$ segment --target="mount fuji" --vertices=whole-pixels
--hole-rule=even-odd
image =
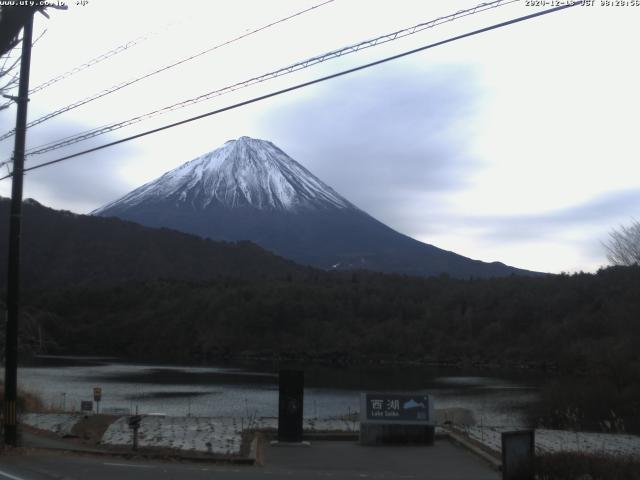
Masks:
[[[326,269],[360,269],[418,275],[448,274],[455,277],[486,277],[534,273],[497,262],[490,263],[474,260],[418,241],[395,231],[358,208],[327,185],[269,141],[242,137],[227,142],[219,148],[186,163],[129,193],[123,197],[94,211],[93,215],[117,217],[153,227],[165,227],[214,239],[230,241],[249,240],[277,254],[300,263]]]

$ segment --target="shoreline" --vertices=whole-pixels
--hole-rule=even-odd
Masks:
[[[140,447],[153,449],[168,448],[172,450],[206,454],[220,454],[230,456],[238,456],[245,452],[247,434],[258,432],[275,432],[277,428],[277,417],[261,417],[246,425],[241,423],[237,417],[143,417],[140,430]],[[640,436],[621,433],[601,433],[535,428],[536,448],[538,453],[578,452],[589,453],[604,453],[615,456],[640,455]],[[82,442],[90,437],[86,435],[89,430],[79,428],[87,418],[80,414],[69,414],[31,413],[22,417],[22,423],[28,428],[76,441],[88,446],[127,448],[131,443],[131,432],[126,417],[111,416],[109,424],[104,424],[90,442]],[[497,456],[500,451],[500,434],[507,429],[477,425],[450,424],[441,422],[435,427],[442,432],[451,432],[476,444]],[[321,420],[305,419],[304,431],[306,435],[328,433],[351,435],[350,439],[359,432],[359,422],[355,420]]]
[[[432,369],[445,369],[513,373],[527,372],[560,376],[565,375],[583,376],[584,372],[563,372],[555,362],[523,361],[508,361],[500,362],[466,358],[439,360],[427,358],[417,360],[413,359],[384,357],[366,358],[350,355],[343,352],[335,352],[314,355],[308,354],[285,354],[279,353],[267,354],[263,352],[244,352],[232,355],[228,354],[210,355],[205,359],[189,359],[120,357],[112,355],[76,355],[67,353],[59,354],[35,355],[20,362],[19,367],[58,366],[86,364],[86,366],[108,364],[127,364],[186,367],[254,366],[305,367],[348,368],[376,368],[411,367]],[[46,366],[40,363],[38,359],[47,360]],[[59,361],[60,365],[53,363]]]

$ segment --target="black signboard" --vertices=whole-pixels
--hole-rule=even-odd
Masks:
[[[303,428],[303,405],[304,383],[304,372],[300,371],[284,370],[279,372],[279,405],[278,428],[278,440],[289,442],[302,442]]]
[[[140,426],[142,417],[139,415],[134,415],[129,417],[128,422],[128,423],[131,428],[137,428]]]
[[[91,401],[81,401],[81,411],[84,412],[89,412],[93,411],[93,402]]]
[[[425,394],[407,393],[364,393],[362,400],[362,407],[365,413],[365,418],[361,420],[367,422],[385,423],[434,424],[432,400],[430,396]]]

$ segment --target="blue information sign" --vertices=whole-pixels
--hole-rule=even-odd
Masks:
[[[434,419],[432,398],[428,395],[421,393],[394,393],[371,392],[362,394],[361,405],[361,420],[370,423],[386,423],[433,424],[435,419]]]

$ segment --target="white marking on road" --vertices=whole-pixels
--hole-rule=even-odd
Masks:
[[[111,466],[126,467],[147,468],[156,468],[156,466],[152,465],[147,465],[131,464],[113,463],[107,462],[103,462],[103,465]]]
[[[22,478],[15,476],[4,471],[0,470],[0,476],[2,476],[10,480],[26,480]]]

